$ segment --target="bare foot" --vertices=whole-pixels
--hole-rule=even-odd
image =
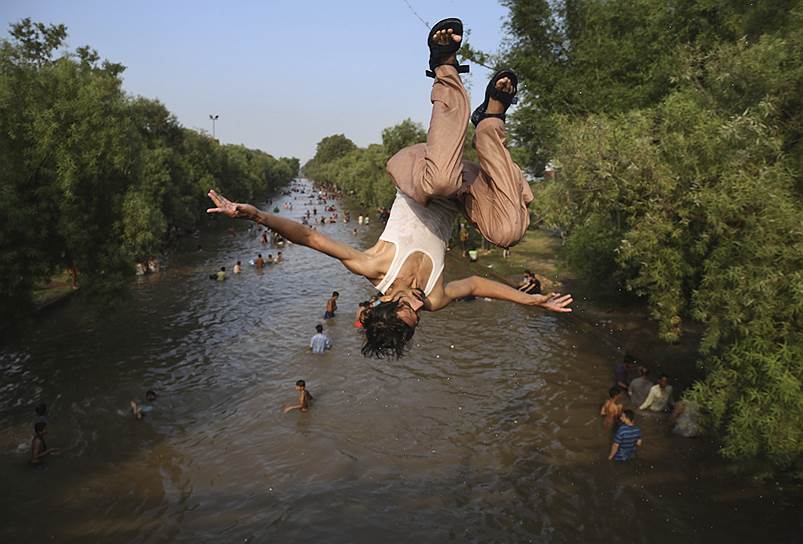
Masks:
[[[486,113],[492,114],[505,113],[505,105],[500,101],[492,97],[489,97],[488,107],[487,105]],[[499,91],[510,94],[513,93],[513,82],[507,77],[503,77],[496,82],[495,87]]]
[[[452,41],[459,44],[462,40],[462,36],[454,33],[453,29],[448,28],[437,31],[433,36],[432,40],[439,45],[447,45]],[[444,60],[444,64],[456,64],[456,52]]]

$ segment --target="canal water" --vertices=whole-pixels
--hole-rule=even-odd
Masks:
[[[258,254],[277,254],[242,223],[220,218],[218,227],[172,256],[158,274],[138,278],[127,303],[103,312],[78,297],[42,318],[31,332],[0,351],[0,542],[445,542],[709,542],[796,542],[801,534],[800,490],[772,482],[760,484],[733,474],[705,440],[673,436],[661,416],[640,416],[645,443],[636,461],[618,466],[606,461],[610,436],[597,416],[621,353],[576,315],[558,315],[506,303],[476,300],[423,316],[410,356],[398,361],[372,361],[359,355],[360,332],[352,326],[357,303],[373,294],[371,285],[326,257],[299,246],[283,247],[285,261],[261,272],[246,264]],[[65,450],[38,469],[27,467],[35,403],[49,403],[49,446]],[[325,324],[335,348],[321,357],[305,352],[331,291],[340,291],[339,314]],[[322,233],[365,248],[377,238],[379,225],[357,226],[355,211],[350,222],[317,226]],[[304,379],[316,400],[310,412],[282,414],[282,404],[295,401],[294,381]],[[159,393],[154,410],[141,422],[130,417],[129,399],[141,399],[149,388]],[[311,186],[299,181],[307,192],[280,197],[275,204],[294,203],[280,214],[301,218]],[[223,265],[230,271],[237,259],[243,262],[243,272],[219,283],[208,278]]]

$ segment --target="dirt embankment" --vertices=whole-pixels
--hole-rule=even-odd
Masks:
[[[524,269],[532,271],[541,282],[543,292],[573,293],[574,299],[572,318],[590,334],[598,335],[601,341],[618,349],[624,357],[625,352],[649,368],[653,377],[665,371],[681,389],[700,377],[697,365],[700,330],[694,323],[688,325],[680,342],[671,345],[659,339],[657,325],[650,317],[643,301],[597,289],[578,281],[559,259],[561,244],[560,239],[540,230],[530,230],[520,243],[512,248],[508,257],[503,259],[503,251],[497,247],[479,250],[479,259],[473,263],[462,257],[459,246],[451,249],[448,260],[451,277],[474,274],[515,285],[520,281]]]

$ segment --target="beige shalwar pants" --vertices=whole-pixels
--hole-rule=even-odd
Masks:
[[[469,115],[469,100],[455,66],[442,65],[435,69],[436,79],[432,89],[431,98],[433,106],[427,142],[402,149],[387,162],[387,169],[398,189],[425,207],[432,197],[455,199],[459,201],[466,216],[490,242],[504,248],[514,245],[522,238],[529,224],[528,204],[533,200],[533,195],[519,168],[513,161],[507,148],[504,125],[500,118],[487,118],[478,123],[474,141],[480,164],[462,159],[462,151]]]

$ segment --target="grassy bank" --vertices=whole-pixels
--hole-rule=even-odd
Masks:
[[[73,294],[76,290],[72,288],[72,277],[69,271],[66,270],[58,274],[53,275],[48,282],[39,285],[34,288],[32,296],[35,309],[39,311],[52,305]]]
[[[700,377],[697,365],[700,330],[696,323],[687,323],[680,341],[670,344],[659,339],[657,324],[649,316],[647,307],[643,300],[605,288],[580,282],[560,257],[562,248],[561,239],[545,231],[535,229],[527,232],[523,240],[511,249],[508,258],[503,258],[503,250],[486,243],[486,249],[478,249],[479,257],[476,263],[462,257],[458,241],[453,247],[448,256],[449,277],[459,277],[473,274],[515,285],[521,280],[522,272],[527,269],[535,273],[541,282],[544,293],[555,291],[573,294],[575,299],[571,319],[588,334],[599,337],[601,341],[614,347],[624,355],[625,351],[650,368],[654,376],[664,371],[673,378],[676,388],[683,389]],[[480,241],[472,237],[470,247],[481,247]]]

